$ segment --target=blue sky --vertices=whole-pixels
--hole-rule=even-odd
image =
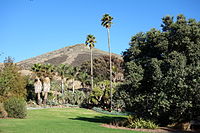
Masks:
[[[188,18],[194,18],[198,21],[200,21],[200,0],[0,0],[0,54],[0,62],[3,62],[4,58],[8,56],[14,57],[16,62],[48,52],[68,46],[85,42],[86,36],[89,34],[93,34],[97,38],[96,48],[106,51],[108,50],[107,45],[107,38],[106,29],[101,26],[100,20],[103,14],[108,13],[114,17],[113,23],[111,30],[111,44],[112,52],[119,54],[129,47],[129,42],[132,36],[139,32],[145,32],[153,28],[161,29],[160,26],[162,22],[161,18],[167,15],[176,16],[179,14],[183,14]]]

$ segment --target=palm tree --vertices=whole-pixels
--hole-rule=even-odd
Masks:
[[[68,76],[68,74],[70,67],[69,65],[61,64],[57,67],[57,70],[58,74],[61,78],[61,86],[62,94],[64,94],[64,84],[65,78],[69,77]]]
[[[77,77],[80,82],[81,80],[82,86],[84,89],[89,81],[90,83],[89,79],[89,75],[85,72],[81,72],[77,75],[79,76]]]
[[[70,67],[68,71],[68,78],[71,79],[72,79],[72,84],[73,94],[75,90],[75,84],[74,83],[77,78],[78,75],[80,71],[80,68],[78,67]]]
[[[93,44],[96,43],[95,38],[96,40],[95,36],[94,36],[90,34],[89,36],[88,34],[85,44],[90,47],[91,55],[91,88],[93,91],[93,57],[92,50],[95,45]]]
[[[40,94],[42,91],[42,81],[41,83],[42,77],[41,67],[42,68],[41,66],[43,65],[39,64],[34,64],[32,68],[31,67],[32,70],[35,74],[35,80],[34,84],[35,92],[37,95],[37,100],[38,98],[37,103],[40,104],[41,104],[41,101]]]
[[[34,87],[35,85],[35,92],[38,93],[38,104],[42,104],[41,103],[40,95],[41,91],[36,91],[38,90],[42,90],[39,88],[42,88],[42,83],[43,83],[43,91],[45,94],[43,103],[46,104],[48,93],[49,92],[51,87],[50,80],[52,77],[54,73],[54,66],[50,64],[41,64],[37,63],[39,64],[34,64],[32,68],[32,70],[36,75],[35,82]],[[44,81],[42,82],[40,81]]]
[[[43,85],[44,99],[43,103],[46,104],[46,102],[48,98],[47,97],[51,87],[51,80],[50,80],[53,76],[54,75],[55,67],[53,65],[49,64],[44,64],[46,65],[42,65],[43,79]]]
[[[110,60],[109,58],[110,62],[109,60],[110,64],[110,93],[111,97],[110,95],[111,100],[111,104],[110,102],[111,106],[110,104],[111,108],[110,106],[111,110],[112,110],[112,69],[111,54],[110,39],[110,30],[113,18],[113,17],[108,14],[104,14],[102,19],[100,20],[102,21],[101,25],[107,29],[108,41],[108,45]]]

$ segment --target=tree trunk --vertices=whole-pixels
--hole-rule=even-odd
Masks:
[[[64,79],[62,77],[61,84],[62,95],[64,95]]]
[[[47,100],[48,92],[45,92],[44,97],[43,105],[44,103],[46,105]]]
[[[34,80],[36,80],[34,84],[35,92],[37,95],[37,100],[38,98],[37,102],[40,106],[41,102],[40,94],[42,90],[42,82],[41,82],[39,77],[35,77],[37,78]]]
[[[106,88],[104,84],[101,88],[103,91],[102,95],[99,97],[98,101],[100,102],[102,98],[105,94],[105,88]]]
[[[91,50],[91,88],[93,91],[93,60],[92,47]]]
[[[46,104],[48,96],[48,92],[50,91],[51,83],[50,84],[50,79],[51,78],[47,77],[45,79],[44,77],[43,86],[44,90],[43,91],[45,94],[43,104]]]
[[[41,100],[39,91],[37,94],[38,104],[41,105]]]
[[[109,55],[110,59],[109,57],[110,67],[110,101],[111,99],[110,104],[110,108],[112,112],[112,67],[111,56],[111,52],[110,39],[110,32],[109,28],[107,28],[108,42]]]
[[[73,92],[74,94],[75,87],[74,83],[74,79],[73,77],[72,82]]]

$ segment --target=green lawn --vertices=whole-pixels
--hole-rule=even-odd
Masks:
[[[28,115],[26,119],[0,119],[0,132],[3,133],[138,133],[140,132],[136,132],[127,130],[123,130],[106,128],[101,126],[102,123],[105,123],[113,119],[118,116],[101,114],[90,110],[79,108],[50,108],[52,109],[48,109],[30,110],[28,111]]]

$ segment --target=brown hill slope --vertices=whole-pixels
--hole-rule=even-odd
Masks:
[[[83,62],[91,60],[90,59],[90,49],[86,46],[83,44],[77,44],[75,45],[74,45],[66,47],[50,52],[34,57],[23,61],[18,62],[17,64],[21,66],[24,69],[30,69],[30,67],[37,63],[49,63],[54,65],[63,64],[69,64],[75,66],[81,65]],[[93,48],[93,57],[99,57],[104,55],[108,55],[108,52],[103,51],[95,48]],[[111,54],[119,58],[121,58],[121,56],[116,54]]]

